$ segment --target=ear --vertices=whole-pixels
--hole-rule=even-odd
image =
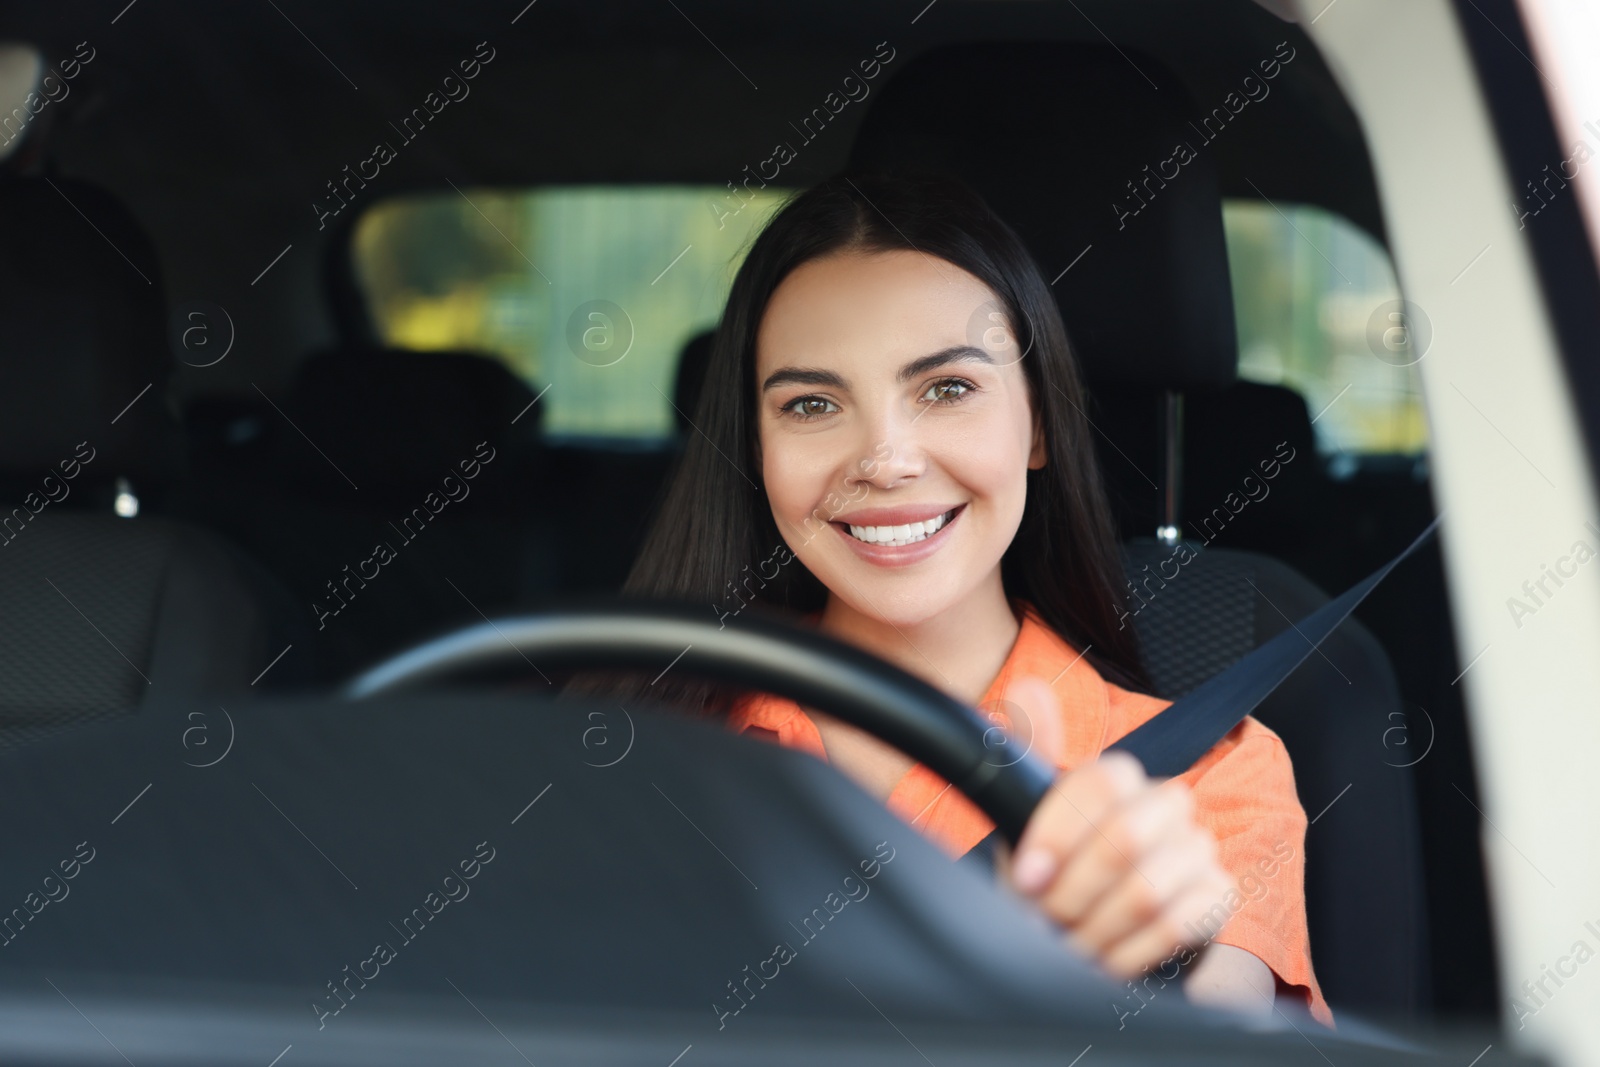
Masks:
[[[1027,468],[1033,470],[1042,469],[1046,466],[1047,456],[1045,437],[1042,418],[1036,413],[1034,419],[1034,433]]]

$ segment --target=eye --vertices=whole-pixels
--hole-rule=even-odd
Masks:
[[[974,384],[964,379],[951,377],[940,379],[932,383],[921,399],[938,404],[947,404],[959,402],[976,389]]]
[[[799,397],[786,404],[779,410],[801,420],[811,420],[840,411],[838,405],[823,397],[810,395]]]

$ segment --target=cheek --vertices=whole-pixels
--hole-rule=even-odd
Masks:
[[[938,449],[940,465],[969,492],[1001,510],[1014,510],[1019,520],[1026,490],[1026,478],[1031,439],[1018,428],[1030,425],[1027,413],[1007,409],[994,411],[994,417],[977,422],[946,439]]]
[[[805,522],[808,515],[820,506],[829,491],[838,489],[834,475],[837,466],[816,440],[775,435],[762,435],[762,483],[781,535],[789,537]]]
[[[1016,449],[1008,442],[991,440],[986,447],[968,450],[949,459],[947,467],[953,477],[973,498],[979,507],[974,517],[979,518],[988,534],[1004,545],[1009,543],[1020,524],[1026,501],[1027,483],[1026,453]]]

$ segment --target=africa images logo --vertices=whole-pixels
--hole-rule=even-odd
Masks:
[[[1260,78],[1253,73],[1245,76],[1240,84],[1242,91],[1230,90],[1219,105],[1201,117],[1199,127],[1190,122],[1204,145],[1208,145],[1219,137],[1225,128],[1240,115],[1251,102],[1263,102],[1272,90],[1267,83],[1279,75],[1283,67],[1295,59],[1298,52],[1286,41],[1277,43],[1274,58],[1259,60]],[[1126,228],[1128,219],[1140,214],[1168,183],[1181,177],[1182,168],[1198,157],[1199,153],[1187,140],[1173,146],[1171,155],[1157,163],[1154,173],[1148,164],[1143,167],[1143,177],[1129,180],[1125,183],[1130,195],[1123,201],[1111,204],[1119,224],[1118,231]]]
[[[338,985],[331,979],[326,984],[329,994],[322,997],[322,1002],[313,1001],[311,1007],[317,1018],[319,1031],[325,1028],[327,1019],[340,1014],[366,985],[380,976],[382,970],[397,958],[400,950],[419,937],[428,924],[451,904],[464,901],[472,890],[466,883],[479,875],[484,867],[495,859],[496,851],[487,840],[478,843],[471,858],[459,860],[460,876],[453,872],[443,878],[438,891],[428,891],[421,905],[415,906],[397,927],[392,921],[388,924],[398,934],[399,948],[387,939],[376,944],[370,956],[358,962],[354,971],[347,963],[342,969]],[[367,965],[373,967],[370,974],[366,969]]]
[[[897,52],[886,40],[876,46],[873,57],[858,61],[859,78],[855,72],[842,77],[839,91],[828,91],[822,102],[801,119],[797,127],[792,121],[788,124],[798,134],[802,148],[814,141],[828,124],[853,102],[863,102],[871,92],[869,82],[896,57]],[[710,208],[721,230],[728,219],[738,215],[755,196],[751,183],[764,190],[768,183],[777,179],[782,169],[798,157],[799,151],[791,141],[785,140],[774,145],[772,154],[755,166],[755,174],[748,163],[742,170],[743,178],[737,185],[732,179],[726,183],[730,193],[724,195],[723,202],[737,204],[731,210],[722,203],[712,202]]]
[[[727,1019],[740,1014],[766,985],[780,976],[783,968],[798,958],[798,951],[821,934],[827,927],[850,903],[864,901],[872,889],[867,883],[879,875],[883,867],[895,859],[896,851],[886,840],[875,845],[874,857],[859,861],[860,875],[850,874],[843,878],[840,891],[828,892],[822,903],[801,920],[800,926],[790,923],[797,936],[798,948],[787,940],[777,943],[769,956],[758,963],[754,972],[748,964],[744,966],[742,978],[725,983],[730,994],[723,997],[723,1005],[713,1001],[712,1008],[719,1024],[719,1031],[726,1028]]]
[[[458,61],[459,76],[453,72],[441,78],[440,89],[429,91],[418,105],[402,118],[399,127],[390,120],[389,125],[401,137],[401,147],[410,144],[450,103],[464,101],[472,92],[469,83],[496,57],[496,51],[485,41],[478,43],[473,57]],[[342,169],[344,176],[326,181],[329,204],[315,200],[311,205],[319,223],[318,230],[324,230],[328,220],[340,214],[369,182],[378,178],[383,168],[398,158],[398,150],[386,139],[375,144],[370,155],[357,163],[355,173],[347,163]]]

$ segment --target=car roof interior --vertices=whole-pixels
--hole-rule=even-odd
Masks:
[[[117,64],[117,78],[69,129],[55,131],[54,155],[64,169],[110,184],[157,237],[172,293],[199,291],[220,271],[250,278],[311,219],[309,204],[359,147],[385,135],[389,119],[404,113],[481,40],[496,48],[492,82],[480,83],[482,106],[459,109],[405,157],[383,191],[441,187],[443,178],[479,185],[598,182],[726,183],[768,153],[789,117],[805,114],[881,40],[908,56],[945,43],[1046,39],[1103,43],[1107,34],[1126,52],[1144,52],[1175,71],[1198,100],[1219,100],[1286,38],[1301,53],[1275,89],[1295,100],[1216,141],[1224,196],[1266,195],[1326,206],[1382,239],[1384,228],[1359,123],[1301,30],[1248,0],[1203,7],[1179,2],[1081,4],[1082,10],[1027,2],[941,3],[911,27],[897,5],[809,4],[803,19],[748,4],[697,4],[692,24],[667,4],[562,5],[543,0],[512,28],[498,5],[468,2],[442,10],[423,4],[387,4],[381,17],[355,4],[334,2],[294,13],[295,25],[331,55],[360,88],[352,88],[271,5],[225,13],[192,2],[161,21],[125,18],[104,38]],[[319,266],[298,257],[278,266],[307,289],[252,316],[227,367],[236,387],[287,378],[296,356],[336,340],[326,300],[310,298]],[[793,165],[793,182],[806,185],[844,167],[863,108],[845,108],[838,129],[806,146]],[[64,55],[89,34],[68,11],[42,6],[18,12],[10,32]],[[245,219],[262,243],[240,239]]]
[[[55,177],[108,189],[149,234],[168,306],[202,298],[226,306],[235,331],[231,354],[213,366],[171,365],[167,393],[187,435],[185,470],[147,500],[148,512],[200,527],[219,543],[184,542],[188,556],[244,558],[227,589],[264,605],[252,647],[320,649],[274,676],[271,685],[326,683],[393,649],[482,614],[537,606],[554,595],[607,592],[623,579],[673,455],[541,446],[533,423],[515,425],[538,391],[496,363],[380,346],[353,276],[351,238],[361,212],[402,193],[554,185],[723,185],[737,181],[883,41],[895,51],[888,78],[799,151],[780,184],[800,188],[869,158],[874,109],[913,66],[982,53],[998,72],[1009,56],[1097,57],[1129,84],[1182,89],[1192,101],[1221,101],[1285,41],[1296,51],[1270,89],[1280,100],[1214,138],[1206,210],[1220,199],[1320,206],[1384,244],[1385,225],[1360,120],[1309,38],[1262,2],[935,0],[926,6],[824,0],[799,8],[727,3],[420,3],[215,6],[192,0],[87,23],[79,10],[44,4],[13,12],[7,32],[54,59],[86,41],[97,50],[93,71],[24,148]],[[1495,966],[1476,825],[1460,817],[1452,784],[1473,782],[1441,563],[1430,548],[1375,593],[1346,642],[1384,696],[1360,727],[1375,740],[1396,716],[1427,708],[1436,756],[1335,809],[1325,830],[1349,847],[1369,830],[1334,825],[1379,798],[1418,865],[1403,917],[1382,919],[1409,969],[1385,987],[1362,990],[1353,972],[1334,984],[1347,1004],[1417,1016],[1495,1012]],[[1280,597],[1310,607],[1391,557],[1433,515],[1425,464],[1411,459],[1337,478],[1307,461],[1279,486],[1282,511],[1240,520],[1221,547],[1283,571]],[[419,544],[404,557],[428,579],[372,585],[362,618],[319,634],[303,604],[372,543],[371,509],[401,513],[419,486],[481,436],[509,456],[449,537]],[[1315,455],[1310,409],[1290,388],[1229,382],[1188,397],[1185,494],[1209,506],[1281,438]],[[1159,390],[1105,384],[1093,394],[1101,457],[1132,563],[1150,566],[1159,499],[1148,475],[1163,469]],[[349,210],[321,227],[315,205],[344,169],[483,42],[495,50],[465,105],[422,134]],[[218,445],[245,414],[278,426],[271,451],[225,450]],[[1329,945],[1388,907],[1375,887],[1319,935]],[[968,130],[975,152],[1017,153],[1016,179],[1039,191],[1026,143],[985,144],[981,128]],[[1009,128],[1084,100],[1007,99]],[[1241,640],[1246,648],[1288,623],[1246,603]],[[1300,782],[1308,812],[1336,799],[1336,783],[1309,770]],[[1106,203],[1071,197],[1059,209],[1115,221]],[[350,461],[336,477],[301,438]],[[339,479],[372,487],[356,516]],[[1354,742],[1343,732],[1294,741],[1305,748]],[[1226,259],[1218,236],[1219,277],[1190,280],[1226,292]],[[406,412],[407,444],[392,448],[395,412]],[[1135,292],[1112,312],[1136,317],[1143,309]],[[291,599],[299,622],[267,623]],[[1210,670],[1243,652],[1219,650]],[[102,223],[121,209],[87,210]],[[1027,240],[1029,220],[1008,218]]]

